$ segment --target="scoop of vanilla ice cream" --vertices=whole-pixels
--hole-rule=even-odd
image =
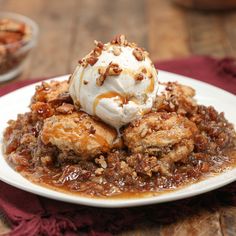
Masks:
[[[122,35],[118,39],[110,43],[105,44],[97,43],[97,47],[93,51],[80,61],[70,80],[69,91],[74,103],[80,106],[80,108],[90,115],[99,117],[104,122],[116,128],[118,128],[140,117],[151,110],[157,93],[158,85],[156,69],[145,51],[139,48],[134,44],[126,41]]]

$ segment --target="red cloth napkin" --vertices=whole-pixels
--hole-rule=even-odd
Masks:
[[[164,70],[175,73],[194,78],[195,79],[203,81],[221,88],[230,92],[236,94],[236,60],[232,58],[216,59],[210,57],[194,56],[194,57],[183,59],[174,60],[159,62],[155,64],[158,69]]]
[[[236,206],[236,182],[218,190],[199,196],[175,202],[155,205],[131,208],[113,209],[96,208],[70,204],[44,198],[15,188],[0,181],[0,215],[3,214],[13,229],[9,235],[16,236],[53,235],[57,236],[64,235],[72,236],[75,235],[112,235],[125,229],[133,227],[145,221],[152,222],[156,224],[170,223],[198,212],[202,209],[207,210],[215,210],[221,205],[231,205]],[[221,60],[217,60],[209,57],[192,57],[192,58],[156,63],[157,68],[189,76],[212,84],[223,88],[233,93],[236,93],[236,72],[235,61],[229,58]],[[1,95],[38,80],[23,81],[12,84],[0,89],[0,95]]]
[[[25,86],[28,85],[41,81],[47,78],[40,78],[38,79],[26,80],[18,81],[14,83],[11,83],[1,88],[0,89],[0,96],[2,96],[15,90]]]

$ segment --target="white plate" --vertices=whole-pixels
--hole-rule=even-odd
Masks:
[[[209,178],[176,191],[171,191],[155,196],[143,198],[111,199],[105,199],[88,198],[75,195],[70,195],[43,187],[30,182],[12,169],[7,163],[3,157],[3,156],[0,152],[0,179],[5,182],[18,188],[46,197],[67,202],[100,207],[126,207],[144,205],[171,201],[185,198],[197,195],[223,186],[236,180],[236,168],[227,171],[223,173]],[[224,111],[226,118],[236,126],[236,96],[225,91],[205,83],[194,80],[186,77],[162,71],[160,71],[159,75],[160,81],[179,81],[180,83],[188,85],[196,89],[196,98],[199,104],[212,105],[219,111]],[[22,88],[0,98],[0,106],[1,110],[0,121],[1,126],[0,129],[0,144],[2,147],[2,134],[6,126],[9,119],[15,119],[18,113],[27,112],[30,99],[34,92],[35,84]],[[63,80],[68,78],[68,76],[55,77],[55,80]]]

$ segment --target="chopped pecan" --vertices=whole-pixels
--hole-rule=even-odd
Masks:
[[[122,46],[127,46],[128,45],[128,41],[126,39],[125,35],[118,35],[110,42],[113,44],[118,44]]]
[[[50,105],[49,103],[41,102],[37,102],[31,105],[31,109],[33,114],[33,117],[36,117],[38,119],[45,119],[53,115],[53,109]]]
[[[98,47],[95,47],[91,54],[91,55],[95,57],[99,57],[101,55],[102,51],[102,49],[97,46]]]
[[[41,161],[44,166],[47,166],[53,164],[53,158],[51,156],[47,155],[46,156],[42,156],[41,159]]]
[[[137,73],[139,74],[136,74],[134,78],[135,78],[136,81],[141,81],[145,78],[144,77],[142,73]]]
[[[138,47],[137,46],[137,44],[133,42],[128,42],[128,46],[132,48]]]
[[[119,74],[123,71],[122,70],[119,66],[118,64],[114,63],[111,62],[106,69],[101,67],[101,68],[98,69],[98,73],[101,75],[97,78],[96,83],[99,86],[103,85],[104,82],[107,76],[116,76],[121,75]]]
[[[140,61],[144,60],[145,56],[143,50],[139,48],[135,48],[133,51],[133,54],[138,61]]]
[[[98,73],[101,75],[105,74],[106,70],[106,68],[105,67],[101,67],[98,69]]]
[[[148,134],[148,128],[146,127],[142,129],[144,130],[141,131],[140,137],[143,138]]]
[[[117,47],[118,46],[113,46],[113,50],[112,51],[115,56],[119,56],[121,53],[121,48]]]
[[[95,170],[95,174],[98,175],[102,175],[102,174],[104,171],[104,169],[102,168],[98,168]]]
[[[105,75],[101,75],[96,79],[96,83],[98,86],[102,86],[106,78],[106,76]]]
[[[57,107],[63,104],[64,103],[72,103],[72,99],[69,93],[70,92],[63,92],[65,93],[58,94],[58,96],[54,98],[51,99],[51,101],[50,99],[48,103],[52,106],[55,106],[53,107],[57,106]]]
[[[104,45],[101,41],[99,41],[95,40],[94,42],[97,47],[101,49],[103,49]]]
[[[103,169],[107,168],[107,164],[103,155],[100,155],[98,159],[97,157],[95,160],[95,163],[99,164]]]
[[[82,59],[78,61],[79,64],[84,67],[87,67],[88,63],[85,59]]]
[[[62,105],[57,108],[56,109],[57,112],[65,114],[71,114],[73,112],[74,108],[74,106],[72,104],[64,103]]]
[[[87,58],[86,61],[86,62],[92,66],[98,61],[98,58],[93,56],[91,56]]]
[[[90,135],[91,134],[95,134],[96,132],[96,128],[95,130],[94,126],[91,126],[89,130]]]
[[[144,68],[141,70],[143,71],[141,72],[146,74],[147,73],[147,69],[145,68]]]
[[[119,75],[122,71],[122,70],[119,66],[118,64],[114,63],[110,63],[108,67],[107,68],[106,73],[105,71],[106,75],[112,76],[117,75]]]

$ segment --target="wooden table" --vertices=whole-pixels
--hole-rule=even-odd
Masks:
[[[52,0],[0,0],[0,11],[8,11],[21,13],[33,19],[40,25],[40,35],[37,48],[33,51],[27,63],[24,73],[14,80],[1,84],[0,87],[19,80],[60,75],[72,72],[80,58],[93,48],[93,40],[96,39],[104,42],[108,41],[116,34],[122,33],[126,34],[129,40],[134,41],[148,50],[153,60],[170,59],[184,57],[195,54],[202,55],[209,55],[220,57],[236,55],[236,11],[212,12],[203,12],[182,8],[167,0],[120,0],[116,1],[102,0],[68,0],[64,1]],[[129,231],[121,233],[121,235],[169,235],[173,236],[196,235],[236,235],[236,207],[226,206],[211,212],[202,210],[188,218],[179,220],[171,224],[165,225],[154,224],[150,226],[150,222],[145,222]],[[0,221],[0,232],[9,231],[7,225]]]

